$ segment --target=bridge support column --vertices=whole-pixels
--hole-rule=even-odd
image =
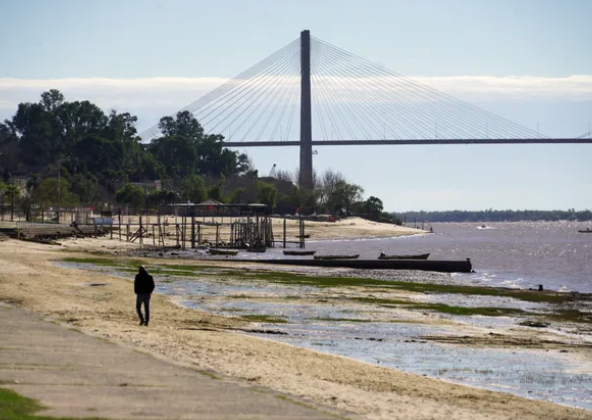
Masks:
[[[312,124],[311,85],[310,74],[311,70],[310,61],[310,30],[305,30],[301,32],[301,107],[300,130],[300,166],[299,183],[301,188],[306,190],[311,191],[313,187],[312,138]]]

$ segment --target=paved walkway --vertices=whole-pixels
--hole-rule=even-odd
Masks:
[[[276,393],[225,379],[217,379],[200,372],[187,368],[42,320],[35,314],[0,304],[0,384],[28,397],[36,399],[49,408],[43,415],[61,417],[95,417],[119,419],[181,419],[186,420],[199,419],[208,420],[231,419],[235,420],[300,419],[334,419],[337,418],[321,408],[299,404],[296,399],[287,399]]]

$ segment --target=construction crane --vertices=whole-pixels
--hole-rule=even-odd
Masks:
[[[274,163],[270,172],[269,175],[270,178],[275,178],[276,176],[276,164]]]

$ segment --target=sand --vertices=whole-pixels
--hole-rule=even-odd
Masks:
[[[403,236],[428,233],[427,231],[384,223],[374,222],[357,217],[351,217],[334,222],[327,222],[305,221],[305,234],[311,236],[306,241],[355,239],[362,238],[379,238]],[[236,218],[206,217],[195,217],[196,223],[220,223],[219,232],[220,236],[224,241],[230,234],[229,222],[240,220]],[[181,224],[183,219],[172,216],[161,216],[160,221],[163,225],[167,221],[166,232],[171,241],[176,236],[175,223]],[[291,241],[298,241],[299,229],[299,221],[295,219],[286,219],[286,240]],[[277,241],[283,240],[283,218],[272,218],[272,225],[274,236]],[[215,237],[216,226],[201,225],[200,232],[203,239],[213,241]],[[151,225],[158,224],[157,216],[144,216],[142,222],[147,231],[146,237],[150,238],[153,231]],[[122,231],[125,231],[125,226],[128,222],[133,225],[131,231],[137,230],[139,218],[135,216],[131,217],[125,216],[122,221]],[[145,243],[151,243],[149,238]],[[190,225],[190,219],[186,222]]]
[[[242,320],[181,308],[164,295],[154,295],[152,307],[153,319],[149,328],[138,327],[134,306],[135,299],[131,282],[113,277],[97,277],[90,272],[57,267],[51,262],[70,255],[67,248],[8,240],[0,243],[0,300],[27,308],[57,321],[72,324],[82,331],[157,354],[246,381],[309,399],[340,409],[357,413],[369,419],[460,419],[592,419],[592,412],[460,385],[371,365],[350,359],[299,348],[242,334],[239,330],[254,327]],[[108,244],[129,247],[116,241],[83,239],[77,242],[76,247],[102,249]],[[107,283],[103,286],[89,287],[93,282]]]

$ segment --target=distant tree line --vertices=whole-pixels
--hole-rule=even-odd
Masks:
[[[8,206],[11,217],[16,210],[30,218],[47,208],[95,207],[100,210],[126,206],[133,211],[154,211],[163,205],[189,201],[197,203],[209,198],[224,202],[242,203],[259,202],[280,213],[328,213],[338,216],[358,215],[379,221],[398,222],[396,218],[384,211],[382,201],[376,197],[363,198],[363,188],[348,182],[342,174],[329,169],[314,179],[314,188],[309,191],[298,187],[298,172],[279,171],[275,177],[261,178],[248,156],[223,147],[223,135],[207,133],[191,113],[187,111],[161,118],[159,124],[161,136],[148,143],[142,143],[136,128],[137,116],[112,110],[107,114],[90,101],[67,101],[58,89],[42,92],[39,102],[19,104],[14,116],[0,124],[0,207],[3,213]],[[149,188],[157,179],[161,182],[161,189]],[[285,188],[277,189],[281,183]]]
[[[502,222],[525,221],[588,221],[592,220],[592,211],[588,210],[578,211],[574,209],[562,210],[494,210],[490,209],[481,211],[464,211],[460,210],[446,211],[425,211],[394,213],[396,217],[408,223],[418,222],[419,223],[424,221],[429,222]]]

